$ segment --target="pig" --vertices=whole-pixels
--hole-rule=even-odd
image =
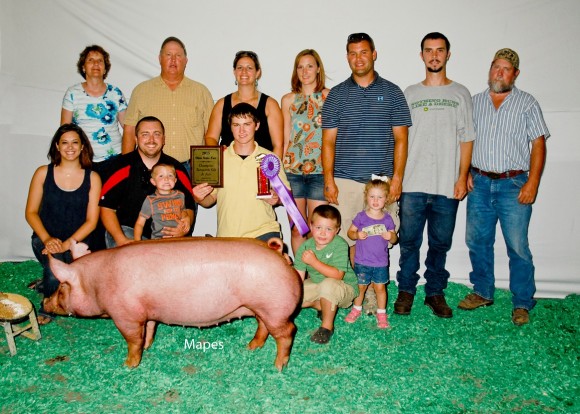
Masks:
[[[137,367],[140,363],[143,351],[152,345],[157,322],[168,324],[199,327],[210,326],[246,316],[255,316],[258,326],[255,335],[247,346],[251,351],[263,346],[269,334],[275,338],[277,347],[275,366],[280,372],[287,365],[296,331],[294,319],[300,308],[303,291],[301,278],[282,254],[281,240],[271,240],[268,244],[254,239],[202,237],[198,238],[164,239],[136,242],[119,247],[92,253],[82,244],[72,246],[71,251],[79,258],[68,265],[49,256],[50,267],[60,283],[58,290],[44,301],[44,310],[55,314],[83,317],[110,317],[127,342],[128,354],[125,363],[128,367]]]

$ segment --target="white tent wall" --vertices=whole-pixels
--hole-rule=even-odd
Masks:
[[[330,88],[350,76],[345,54],[346,36],[353,32],[365,31],[375,39],[378,55],[376,71],[403,88],[424,79],[424,69],[418,55],[420,39],[429,31],[440,31],[450,38],[452,56],[448,66],[449,77],[465,85],[473,94],[485,90],[489,65],[495,51],[503,47],[514,48],[521,57],[521,72],[516,85],[535,96],[542,108],[552,136],[548,141],[548,159],[530,227],[530,244],[534,256],[539,297],[562,297],[570,293],[580,293],[580,230],[578,225],[580,153],[579,79],[576,73],[580,67],[577,40],[580,36],[580,3],[574,0],[500,1],[433,1],[393,2],[377,0],[354,2],[342,0],[309,2],[253,0],[243,4],[230,0],[207,2],[166,0],[80,2],[49,0],[0,0],[0,178],[0,193],[5,205],[0,224],[0,260],[26,260],[33,257],[30,242],[31,230],[23,218],[29,181],[35,169],[45,162],[50,139],[59,124],[62,97],[67,87],[82,80],[76,72],[77,55],[88,44],[100,44],[111,54],[112,68],[107,81],[119,86],[128,99],[135,85],[159,73],[157,55],[162,40],[171,35],[181,38],[187,46],[189,60],[186,75],[207,85],[216,100],[235,89],[231,66],[235,52],[243,49],[257,51],[263,67],[260,89],[278,100],[288,91],[294,55],[304,48],[315,48],[323,58]],[[447,260],[453,281],[468,284],[469,260],[465,241],[465,205],[463,201],[458,217],[453,247]],[[496,277],[498,287],[508,287],[508,266],[505,246],[499,230],[496,245]],[[201,209],[194,235],[215,234],[215,209]],[[395,278],[399,252],[396,246],[391,253],[391,279]],[[283,208],[277,208],[286,240],[289,240],[288,224]]]

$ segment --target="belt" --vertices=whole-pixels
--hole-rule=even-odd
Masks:
[[[523,170],[511,170],[500,173],[494,172],[489,172],[481,170],[475,167],[471,167],[472,170],[479,174],[487,177],[494,180],[497,179],[504,179],[514,177],[522,174],[526,172]]]

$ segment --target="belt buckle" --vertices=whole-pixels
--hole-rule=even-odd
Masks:
[[[492,172],[487,172],[487,174],[486,174],[489,178],[494,180],[502,178],[500,173]]]

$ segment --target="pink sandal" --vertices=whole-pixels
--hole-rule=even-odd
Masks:
[[[345,318],[345,322],[349,323],[353,323],[361,316],[362,312],[361,310],[358,310],[353,307],[350,312]]]
[[[377,327],[380,329],[386,329],[390,328],[390,325],[387,318],[387,314],[385,313],[377,313],[376,315],[377,323]]]

